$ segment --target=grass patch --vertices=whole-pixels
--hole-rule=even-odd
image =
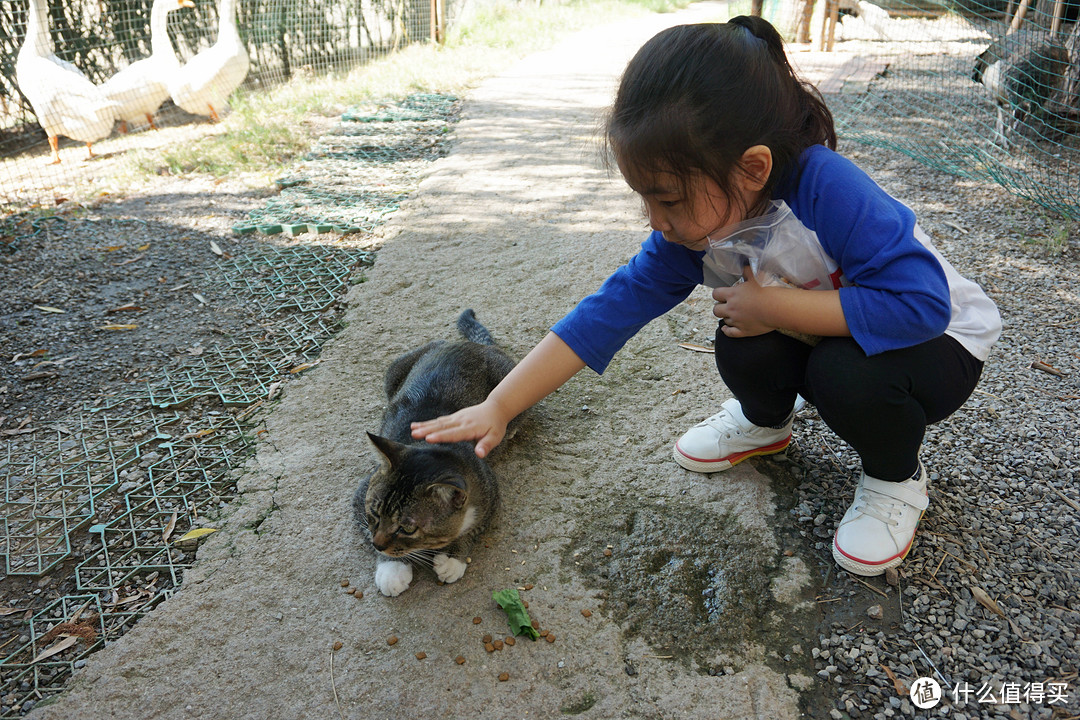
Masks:
[[[307,151],[323,123],[313,122],[319,118],[334,118],[351,106],[377,102],[392,102],[414,92],[441,92],[462,95],[486,76],[493,75],[518,58],[549,47],[568,34],[597,24],[644,13],[671,11],[688,5],[690,0],[572,0],[562,3],[533,4],[507,0],[481,8],[450,29],[446,43],[440,47],[429,43],[414,45],[345,73],[305,74],[270,90],[238,93],[231,102],[233,110],[213,132],[191,143],[177,143],[164,148],[131,152],[123,175],[131,182],[162,173],[177,175],[204,174],[220,178],[237,172],[277,176]]]

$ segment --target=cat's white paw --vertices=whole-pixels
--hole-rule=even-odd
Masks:
[[[413,578],[413,570],[410,564],[398,561],[382,561],[377,563],[375,574],[375,584],[383,595],[390,597],[396,597],[408,588]]]
[[[433,567],[439,580],[446,583],[453,583],[460,579],[463,575],[467,567],[467,563],[444,554],[437,554],[433,559]]]

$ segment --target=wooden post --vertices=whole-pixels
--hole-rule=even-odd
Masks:
[[[811,42],[811,23],[815,0],[801,0],[802,7],[799,16],[796,33],[796,42],[806,44]]]
[[[1064,18],[1065,0],[1055,0],[1053,12],[1053,16],[1051,28],[1051,35],[1056,36],[1060,29]]]
[[[828,33],[828,25],[831,5],[834,0],[825,0],[823,12],[821,28],[817,46],[819,51],[824,51],[826,47],[826,41]]]
[[[445,16],[446,0],[433,0],[436,4],[437,16],[436,31],[438,44],[443,45],[446,39],[446,20]]]
[[[828,32],[826,50],[828,52],[832,52],[834,47],[836,27],[839,19],[839,0],[830,0],[829,4],[828,23]]]
[[[437,10],[438,0],[430,0],[429,23],[430,39],[433,44],[438,44]]]
[[[1020,0],[1019,4],[1011,22],[1010,27],[1006,34],[1011,34],[1019,29],[1023,22],[1031,0]]]

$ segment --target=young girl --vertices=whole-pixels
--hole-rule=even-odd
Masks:
[[[1001,326],[996,307],[975,284],[963,278],[932,247],[910,211],[837,152],[832,116],[816,91],[796,78],[776,29],[758,17],[736,17],[727,23],[678,26],[659,33],[638,52],[625,70],[606,128],[607,147],[626,181],[642,198],[653,231],[639,253],[566,316],[491,393],[484,403],[413,427],[413,436],[433,442],[476,440],[476,454],[483,457],[502,440],[509,421],[562,385],[586,365],[600,374],[620,347],[647,323],[680,303],[701,283],[713,287],[717,368],[734,397],[716,414],[686,432],[674,447],[674,460],[689,470],[706,473],[724,470],[749,457],[779,452],[790,443],[794,406],[799,394],[816,405],[822,419],[859,454],[864,468],[853,500],[835,532],[832,555],[843,568],[861,575],[878,575],[900,563],[908,551],[927,502],[927,475],[918,456],[926,426],[950,416],[972,392]],[[836,262],[830,287],[805,288],[761,283],[748,266],[740,278],[726,272],[713,243],[758,217],[765,232],[800,237]]]

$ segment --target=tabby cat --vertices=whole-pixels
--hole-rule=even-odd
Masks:
[[[466,556],[473,541],[486,528],[495,511],[499,495],[495,475],[468,442],[433,444],[411,438],[410,424],[448,414],[483,401],[515,363],[497,347],[472,310],[465,310],[456,322],[465,341],[433,341],[396,359],[386,372],[385,387],[388,402],[379,435],[367,434],[382,464],[361,482],[353,501],[358,522],[378,554],[374,581],[382,594],[395,597],[407,589],[413,578],[413,565],[430,565],[441,582],[452,583],[461,578],[466,569]]]

